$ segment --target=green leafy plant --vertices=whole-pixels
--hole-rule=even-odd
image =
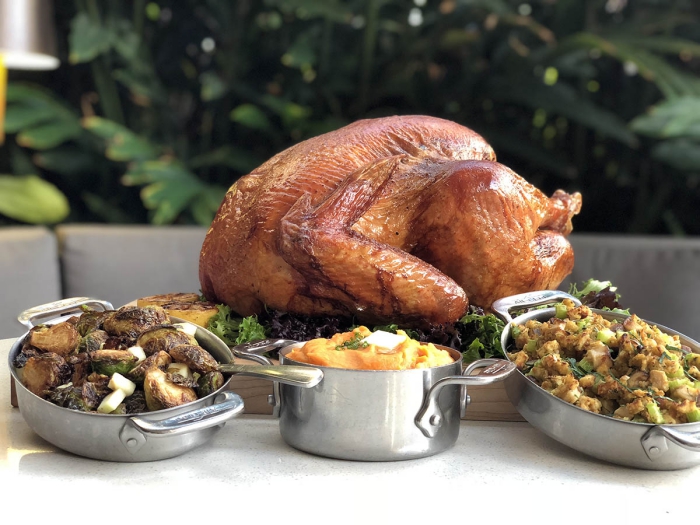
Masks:
[[[699,234],[700,228],[694,218],[700,199],[700,165],[697,110],[700,105],[700,5],[689,0],[594,0],[580,3],[572,0],[443,0],[423,4],[388,0],[263,0],[154,1],[106,2],[81,0],[58,3],[56,20],[61,37],[63,65],[44,89],[15,76],[9,94],[6,124],[11,144],[31,160],[28,166],[16,162],[9,146],[0,149],[0,171],[17,176],[33,173],[60,189],[71,205],[66,220],[87,221],[209,224],[230,183],[279,151],[299,141],[360,119],[393,114],[427,114],[457,121],[478,131],[495,147],[499,160],[548,193],[558,188],[582,192],[585,206],[575,221],[576,231]],[[0,210],[3,215],[19,222],[25,219]]]

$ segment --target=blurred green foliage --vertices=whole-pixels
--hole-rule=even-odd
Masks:
[[[59,221],[185,223],[209,224],[230,184],[274,154],[299,141],[363,118],[397,114],[426,114],[457,121],[485,135],[503,162],[547,193],[559,188],[583,192],[583,212],[575,220],[576,231],[700,234],[700,102],[700,5],[692,0],[258,0],[56,1],[63,66],[53,73],[11,73],[6,123],[9,139],[0,152],[0,221],[50,223]],[[11,194],[30,201],[12,201]]]

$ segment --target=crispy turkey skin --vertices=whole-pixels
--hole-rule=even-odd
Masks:
[[[516,293],[556,287],[573,268],[573,251],[565,237],[571,230],[571,217],[580,211],[581,195],[557,191],[550,199],[511,170],[495,161],[493,149],[477,133],[453,122],[426,116],[400,116],[361,121],[300,143],[280,153],[231,186],[206,236],[200,256],[200,282],[206,299],[227,304],[240,315],[258,314],[266,307],[300,314],[353,316],[360,322],[401,322],[407,325],[454,322],[464,314],[469,302],[488,308],[495,299]]]

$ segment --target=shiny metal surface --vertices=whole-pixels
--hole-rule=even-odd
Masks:
[[[104,311],[113,309],[113,305],[109,302],[85,297],[75,297],[60,300],[42,305],[33,307],[24,311],[18,316],[17,320],[27,328],[31,328],[42,322],[50,319],[54,320],[62,315],[75,314],[82,313],[80,306],[89,306]]]
[[[303,389],[281,384],[279,401],[280,432],[284,440],[293,447],[317,455],[358,461],[392,461],[420,458],[436,454],[452,447],[458,438],[462,395],[461,385],[487,381],[462,376],[461,353],[443,346],[456,361],[452,364],[425,369],[385,371],[359,370],[319,367],[324,373],[324,380],[312,389]],[[434,411],[428,414],[427,421],[433,435],[428,438],[419,427],[416,418],[425,402],[429,402]],[[307,366],[285,357],[293,348],[304,343],[298,343],[280,350],[280,363]],[[432,387],[441,380],[450,380],[442,384],[429,396]]]
[[[52,0],[0,0],[0,52],[3,56],[5,64],[8,68],[19,69],[47,70],[57,68],[60,63],[57,57],[53,5]]]
[[[133,416],[79,412],[57,406],[35,395],[22,385],[20,376],[13,365],[14,358],[21,349],[26,333],[13,344],[8,356],[8,366],[16,385],[18,405],[24,419],[34,432],[55,446],[78,455],[95,459],[124,462],[139,462],[160,460],[178,456],[208,441],[223,425],[225,421],[241,413],[243,409],[243,400],[236,393],[222,392],[228,387],[228,382],[219,390],[192,403],[177,407]],[[233,356],[226,344],[207,330],[197,326],[195,337],[201,345],[221,363],[229,363]],[[23,320],[51,317],[51,304],[63,314],[80,311],[79,306],[83,298],[75,298],[33,308],[20,315]],[[90,305],[98,305],[105,302],[88,299]],[[62,321],[64,316],[46,322],[50,324]],[[172,316],[172,322],[186,322]]]
[[[278,338],[276,339],[264,339],[237,345],[231,348],[232,352],[237,356],[241,355],[242,356],[259,355],[271,350],[288,346],[298,342],[299,341]]]
[[[415,419],[416,424],[424,435],[431,438],[436,436],[444,419],[438,400],[442,389],[450,385],[459,385],[464,387],[463,392],[466,397],[467,387],[488,385],[503,380],[517,370],[513,363],[500,359],[481,359],[475,363],[486,368],[478,375],[470,375],[471,370],[474,370],[474,366],[466,369],[461,376],[446,377],[439,380],[432,385]],[[463,413],[460,409],[460,419]]]
[[[508,397],[520,414],[535,427],[559,442],[581,452],[605,461],[621,465],[652,470],[673,470],[687,468],[700,464],[700,423],[669,425],[658,425],[625,421],[589,412],[559,399],[532,382],[519,371],[505,380],[505,386]],[[507,323],[500,342],[505,350],[510,345],[512,325],[522,325],[532,318],[543,322],[555,315],[554,307],[532,311],[519,316]],[[682,343],[696,353],[700,353],[700,343],[664,326],[656,324],[665,333],[679,336]],[[624,320],[627,315],[596,309],[592,310],[608,319]],[[504,298],[499,306],[500,312],[508,304],[513,304],[512,298]],[[517,307],[528,306],[524,293],[518,300]],[[540,297],[543,292],[532,292],[533,297]],[[553,300],[562,299],[560,291]]]
[[[255,377],[275,381],[284,384],[296,386],[304,388],[312,388],[322,381],[324,374],[320,369],[289,365],[284,366],[266,365],[257,366],[251,365],[224,364],[219,366],[219,371],[225,374],[234,374]]]

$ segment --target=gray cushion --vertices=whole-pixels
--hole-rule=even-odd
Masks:
[[[65,297],[88,296],[108,301],[117,307],[141,297],[158,294],[184,292],[198,292],[200,288],[198,272],[199,254],[207,229],[203,227],[180,226],[158,227],[154,226],[64,225],[57,228],[63,274],[63,292]]]
[[[700,340],[700,238],[674,238],[670,237],[575,234],[570,238],[575,254],[574,271],[560,288],[567,291],[569,282],[581,282],[591,278],[610,281],[617,286],[621,304],[643,318],[676,330],[696,340]]]
[[[17,337],[27,330],[16,320],[19,313],[28,308],[61,299],[59,264],[56,256],[57,248],[56,238],[52,232],[45,227],[25,226],[0,228],[0,290],[2,290],[2,299],[0,303],[0,337]]]

